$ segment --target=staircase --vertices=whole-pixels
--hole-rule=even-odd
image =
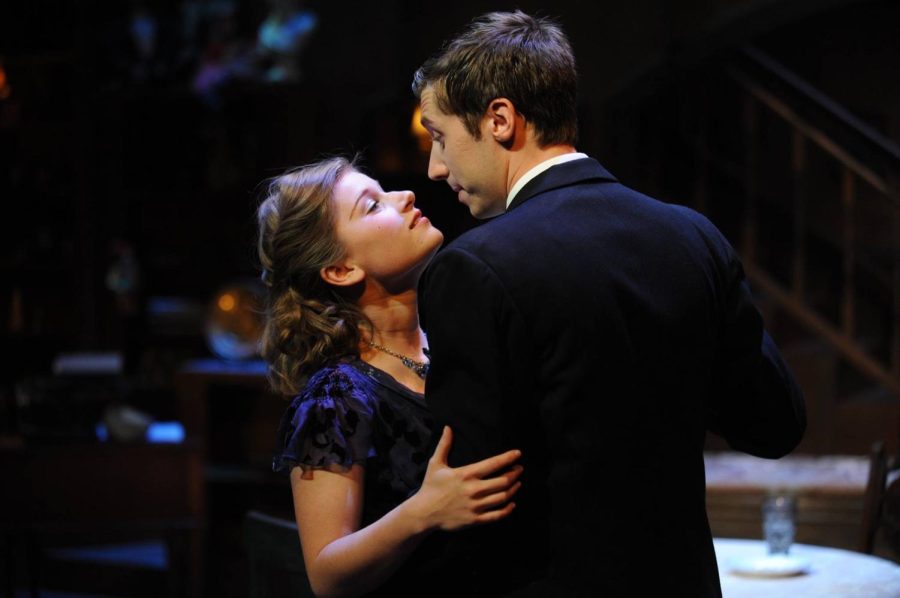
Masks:
[[[708,214],[738,246],[748,276],[774,337],[779,342],[807,397],[809,431],[799,451],[811,453],[866,453],[874,440],[882,439],[896,452],[900,433],[900,147],[757,48],[746,45],[722,66],[722,77],[709,86],[679,91],[683,117],[685,104],[699,107],[679,125],[679,139],[693,159],[693,207]]]

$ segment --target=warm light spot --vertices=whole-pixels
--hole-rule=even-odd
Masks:
[[[0,100],[4,100],[10,97],[11,93],[11,88],[8,84],[7,76],[5,70],[0,63]]]
[[[411,124],[411,133],[417,140],[419,149],[424,152],[428,152],[430,150],[431,142],[431,138],[426,128],[421,123],[421,108],[418,104],[414,111]]]
[[[224,293],[218,300],[218,305],[219,309],[226,312],[230,312],[234,309],[236,305],[236,301],[234,296],[230,293]]]

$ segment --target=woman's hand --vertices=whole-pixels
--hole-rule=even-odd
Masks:
[[[458,468],[450,468],[447,461],[452,443],[452,430],[445,426],[441,437],[428,465],[422,487],[409,501],[417,516],[421,518],[426,530],[440,529],[446,531],[458,530],[469,526],[497,521],[509,515],[516,506],[510,500],[520,488],[521,482],[517,481],[523,470],[521,465],[511,466],[522,456],[520,451],[512,450],[490,458]],[[508,468],[505,472],[495,476],[491,475]]]
[[[447,461],[452,442],[452,431],[446,427],[429,463],[422,487],[415,494],[379,519],[360,529],[365,471],[363,466],[355,463],[348,472],[316,471],[314,476],[304,476],[300,468],[295,468],[291,474],[295,510],[308,577],[316,595],[358,595],[370,591],[385,581],[430,532],[438,529],[453,530],[499,520],[508,516],[516,505],[509,501],[519,488],[522,466],[513,464],[522,456],[516,449],[460,468],[449,468]]]

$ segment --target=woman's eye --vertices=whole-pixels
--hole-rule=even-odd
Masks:
[[[380,202],[375,199],[373,199],[369,201],[367,209],[367,213],[370,213],[374,211],[380,206]]]

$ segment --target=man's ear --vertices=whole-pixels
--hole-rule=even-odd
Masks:
[[[494,140],[502,144],[507,144],[515,138],[517,119],[518,115],[513,104],[509,99],[500,97],[491,100],[485,115],[485,119],[489,128],[489,133]]]
[[[320,275],[323,280],[332,285],[345,287],[355,285],[361,282],[365,279],[365,272],[359,267],[348,261],[344,261],[324,267],[320,271]]]

